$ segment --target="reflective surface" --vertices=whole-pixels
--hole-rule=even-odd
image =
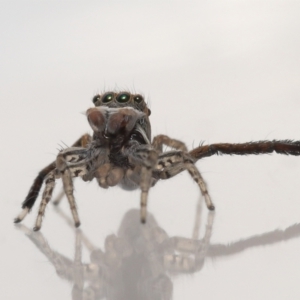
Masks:
[[[299,3],[294,1],[236,1],[154,2],[150,5],[131,1],[113,4],[109,2],[73,4],[66,2],[25,3],[21,1],[1,4],[0,14],[2,46],[0,50],[1,75],[1,156],[0,247],[1,299],[98,299],[220,299],[284,299],[299,299],[300,253],[299,227],[300,213],[300,158],[275,155],[236,157],[232,156],[215,156],[197,162],[216,207],[216,215],[210,215],[203,204],[202,212],[198,211],[199,191],[187,173],[183,173],[172,179],[159,182],[149,193],[149,219],[144,228],[136,219],[139,202],[139,192],[127,192],[117,188],[105,190],[92,183],[75,180],[75,195],[82,224],[80,232],[68,224],[71,213],[65,199],[58,212],[49,204],[41,233],[33,233],[32,229],[37,212],[37,205],[21,225],[16,227],[13,222],[33,180],[40,169],[55,159],[59,148],[73,143],[80,135],[91,131],[83,112],[94,105],[91,100],[95,94],[114,89],[135,91],[150,102],[153,135],[165,134],[185,142],[190,149],[200,143],[235,142],[268,139],[300,139],[300,76]],[[62,186],[58,182],[56,194]]]
[[[248,249],[275,244],[300,237],[300,224],[293,225],[283,230],[277,230],[254,236],[227,244],[210,244],[210,240],[213,226],[214,213],[209,212],[203,239],[198,239],[200,221],[200,209],[201,205],[199,201],[194,230],[193,237],[187,238],[175,236],[171,237],[158,224],[153,216],[149,213],[147,224],[143,225],[139,221],[140,215],[139,210],[131,210],[124,215],[117,234],[108,235],[105,239],[104,248],[99,248],[90,241],[82,230],[73,230],[75,235],[74,248],[74,258],[67,257],[52,249],[42,232],[35,233],[22,224],[17,226],[34,244],[40,252],[42,252],[53,266],[59,278],[68,281],[72,286],[72,299],[173,299],[173,278],[201,272],[206,259],[223,257],[236,255]],[[89,253],[89,258],[88,262],[82,262],[82,247],[86,247]],[[73,223],[60,209],[56,209],[59,215],[73,228]]]

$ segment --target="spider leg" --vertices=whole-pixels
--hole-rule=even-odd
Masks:
[[[22,204],[22,209],[23,209],[19,215],[14,219],[14,223],[18,223],[22,221],[25,218],[32,208],[35,202],[40,190],[44,180],[47,175],[55,169],[55,162],[53,162],[40,171],[38,175],[35,179],[25,200]]]
[[[140,200],[141,208],[141,222],[144,223],[146,222],[147,208],[147,203],[148,193],[153,181],[152,175],[152,171],[157,163],[158,155],[157,151],[149,145],[134,145],[123,152],[128,155],[129,161],[135,164],[136,166],[134,170],[129,169],[126,175],[134,180],[137,180],[138,176],[135,175],[139,172],[139,182],[136,182],[139,184],[141,191],[141,202]]]
[[[14,219],[14,222],[17,223],[21,222],[31,210],[37,198],[42,185],[46,177],[49,173],[55,169],[56,165],[55,161],[50,164],[41,170],[38,175],[35,179],[31,187],[27,196],[22,204],[22,209],[23,209],[19,215]],[[76,141],[73,145],[73,147],[87,147],[87,146],[91,140],[91,136],[89,134],[85,134]]]
[[[185,170],[187,170],[199,187],[201,192],[205,199],[206,205],[209,210],[214,210],[215,208],[214,204],[213,204],[211,199],[207,190],[206,184],[200,173],[194,163],[194,159],[188,154],[181,151],[170,151],[159,155],[158,161],[154,171],[154,178],[161,179],[167,179],[172,177],[176,175]]]
[[[36,221],[35,226],[33,229],[34,231],[38,231],[41,227],[42,221],[43,215],[44,217],[45,209],[46,207],[51,198],[52,194],[55,184],[55,170],[52,170],[54,171],[49,172],[46,178],[45,183],[45,188],[42,197],[42,201],[41,201],[39,209],[38,214]]]
[[[39,209],[34,229],[34,231],[38,231],[41,227],[42,223],[42,219],[45,213],[45,210],[47,205],[51,199],[55,183],[55,179],[62,178],[64,190],[69,202],[76,228],[80,225],[80,223],[76,207],[75,199],[73,195],[73,184],[72,177],[82,176],[87,173],[86,164],[86,158],[87,150],[84,148],[74,148],[69,148],[59,153],[57,157],[56,164],[56,168],[49,173],[46,178],[45,187]]]
[[[74,147],[80,147],[87,148],[87,147],[90,143],[92,139],[92,138],[89,134],[85,134],[77,141],[71,146]],[[59,193],[56,197],[52,203],[54,204],[52,205],[59,205],[59,204],[65,195],[63,188],[62,188]]]
[[[165,145],[177,150],[181,150],[182,151],[187,152],[187,148],[185,144],[179,140],[173,139],[165,135],[158,135],[153,138],[152,146],[160,153],[164,152],[163,151],[163,145]]]
[[[187,163],[185,164],[188,171],[194,180],[198,185],[205,200],[207,208],[210,210],[214,210],[215,208],[214,204],[213,204],[207,189],[207,185],[204,180],[196,166],[195,167],[194,163]]]
[[[152,168],[150,167],[143,166],[141,169],[141,178],[140,182],[141,194],[141,203],[140,201],[141,207],[141,222],[144,223],[146,222],[147,208],[147,203],[148,193],[151,186],[152,172]]]
[[[291,155],[300,156],[300,141],[286,140],[277,140],[267,141],[262,141],[252,142],[235,144],[223,143],[214,144],[208,145],[204,145],[196,148],[189,152],[190,156],[197,160],[214,155],[220,155],[224,154],[231,155],[248,155],[252,154],[256,155],[261,154],[269,154],[275,152],[279,154]]]
[[[85,175],[88,173],[86,166],[86,149],[82,148],[71,148],[59,154],[56,161],[57,169],[61,174],[63,185],[64,191],[67,197],[75,224],[76,228],[80,226],[80,222],[73,193],[74,188],[73,186],[73,182],[72,178]]]

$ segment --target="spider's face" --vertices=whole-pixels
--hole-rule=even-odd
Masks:
[[[119,92],[115,92],[109,91],[111,92],[106,92],[101,95],[99,94],[94,96],[92,100],[95,106],[98,107],[104,106],[110,108],[124,108],[129,107],[141,112],[144,113],[144,117],[137,120],[137,124],[142,128],[146,135],[149,141],[151,138],[151,127],[149,117],[151,112],[146,103],[143,96],[139,94],[133,94],[125,91]]]
[[[143,96],[139,94],[132,94],[128,92],[124,91],[125,92],[107,92],[101,95],[95,95],[92,100],[94,104],[96,107],[101,106],[106,106],[112,108],[132,107],[137,110],[141,111],[146,114],[144,115],[150,116],[151,112],[149,108],[148,108]]]

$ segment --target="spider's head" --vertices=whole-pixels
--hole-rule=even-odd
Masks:
[[[141,112],[145,115],[137,121],[136,125],[139,125],[134,128],[133,132],[136,130],[136,127],[139,127],[144,131],[148,139],[151,140],[151,127],[149,119],[151,112],[146,103],[143,96],[139,94],[134,94],[124,91],[120,92],[116,92],[110,91],[111,92],[106,92],[101,95],[99,94],[95,95],[92,100],[95,106],[98,107],[104,106],[110,108],[124,108],[129,107]]]
[[[101,106],[106,106],[112,108],[133,107],[133,108],[142,112],[146,114],[145,115],[149,117],[151,113],[151,112],[146,103],[143,96],[139,94],[132,94],[128,92],[124,91],[125,92],[108,92],[101,94],[103,95],[98,94],[94,96],[92,100],[94,104],[96,107]]]

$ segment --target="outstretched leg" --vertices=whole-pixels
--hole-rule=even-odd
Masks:
[[[32,208],[37,198],[42,185],[46,177],[49,173],[55,169],[56,165],[55,161],[54,161],[39,172],[38,176],[35,179],[33,185],[32,185],[26,198],[22,204],[22,209],[23,209],[19,215],[14,219],[14,222],[17,223],[21,222]],[[73,147],[82,147],[86,148],[88,144],[89,144],[91,140],[91,136],[89,134],[85,134],[74,143]]]
[[[300,156],[300,141],[284,140],[273,140],[271,141],[262,141],[243,143],[237,144],[221,143],[209,145],[203,145],[196,148],[189,152],[190,156],[197,160],[214,155],[221,155],[225,154],[230,155],[248,155],[252,154],[256,155],[261,154],[268,154],[274,152],[280,154]]]

